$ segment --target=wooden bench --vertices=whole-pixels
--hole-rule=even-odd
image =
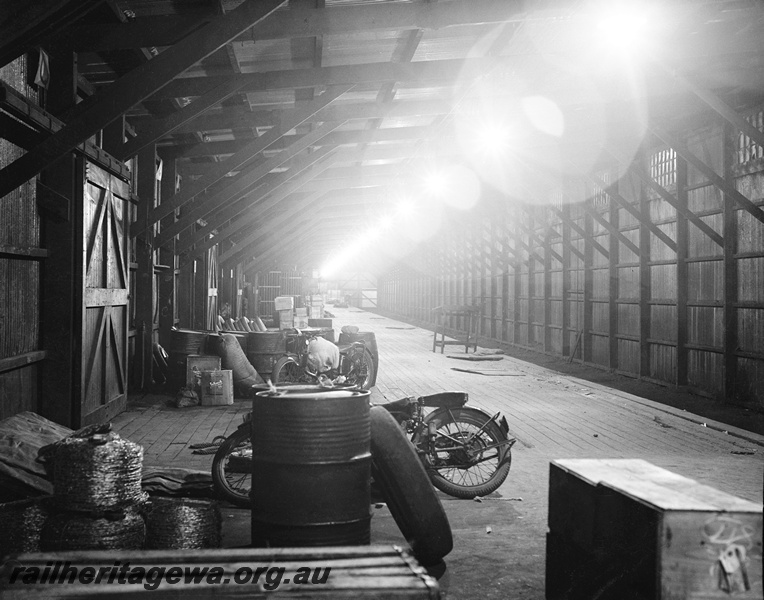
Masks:
[[[0,596],[5,600],[36,600],[40,598],[123,598],[143,597],[155,599],[297,598],[356,599],[440,599],[439,586],[407,551],[397,546],[381,546],[200,550],[88,551],[23,554],[8,559],[0,570]],[[137,581],[140,567],[146,570],[164,568],[164,576],[146,586],[147,578]],[[85,568],[97,573],[100,567],[105,569],[102,583],[79,581]],[[41,577],[55,582],[22,581],[31,568],[37,568]],[[79,575],[73,583],[58,582],[66,568]],[[195,569],[200,581],[184,580]],[[129,563],[120,581],[119,568]],[[16,582],[9,583],[15,568]],[[221,569],[214,574],[209,570],[214,567]],[[200,569],[207,569],[204,576],[199,576]],[[110,584],[111,568],[115,573]]]
[[[480,307],[468,305],[460,305],[458,306],[440,306],[432,309],[435,319],[435,326],[432,351],[435,352],[437,347],[441,348],[442,354],[446,345],[465,345],[465,353],[469,352],[469,347],[473,345],[473,352],[477,351],[477,342],[478,332],[482,310]],[[446,340],[446,328],[450,318],[463,318],[465,323],[464,333],[453,340]],[[437,339],[440,334],[440,340]]]
[[[764,598],[762,588],[762,507],[638,459],[572,459],[552,461],[550,471],[546,580],[547,600],[603,598],[623,600],[659,599],[663,600],[758,599]]]

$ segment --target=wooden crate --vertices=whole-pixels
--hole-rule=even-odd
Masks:
[[[199,391],[201,382],[201,373],[205,371],[221,370],[221,357],[209,355],[188,355],[186,359],[186,373],[185,386],[191,389]]]
[[[9,559],[0,573],[0,596],[5,600],[36,600],[40,598],[128,598],[149,596],[153,599],[258,598],[378,599],[440,599],[439,586],[407,551],[394,546],[381,546],[349,547],[233,549],[218,550],[94,551],[22,554]],[[37,567],[41,575],[48,566],[47,577],[60,572],[66,563],[80,574],[85,567],[111,569],[129,563],[129,568],[158,568],[222,568],[220,582],[185,583],[183,575],[177,583],[161,582],[155,591],[146,590],[142,583],[129,583],[128,571],[124,583],[57,583],[23,583],[18,581],[26,571],[20,572],[15,583],[9,583],[11,569]],[[268,590],[264,573],[257,584],[251,582],[257,568],[284,569],[277,587]],[[293,580],[300,569],[309,569],[312,578],[318,568],[318,581],[326,575],[324,583],[297,583]],[[272,571],[269,586],[276,582],[278,571]],[[237,576],[239,581],[248,576],[249,583],[234,583]]]
[[[734,598],[759,600],[763,597],[762,582],[762,507],[640,460],[632,459],[573,459],[552,461],[550,469],[546,586],[546,599],[587,599],[591,597],[687,600]]]

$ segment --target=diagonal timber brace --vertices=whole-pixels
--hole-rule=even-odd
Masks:
[[[9,193],[39,173],[53,162],[57,161],[128,110],[166,85],[176,76],[211,54],[272,12],[285,2],[281,0],[262,0],[258,2],[245,2],[234,10],[221,16],[179,42],[156,57],[133,70],[100,92],[79,104],[79,114],[68,121],[65,127],[52,135],[32,150],[0,170],[0,198]]]
[[[275,142],[287,132],[308,119],[314,114],[344,93],[353,86],[336,86],[326,92],[303,107],[284,114],[279,124],[215,167],[203,177],[152,210],[144,223],[135,222],[131,228],[131,236],[137,236],[155,223],[198,195],[231,172],[237,169],[257,154]]]
[[[650,129],[656,136],[662,140],[677,152],[684,160],[695,168],[704,175],[726,195],[730,198],[742,209],[748,212],[755,218],[764,224],[764,211],[739,192],[734,186],[691,152],[688,146],[676,137],[660,127],[655,126]]]

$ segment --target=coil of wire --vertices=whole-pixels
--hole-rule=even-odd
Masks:
[[[3,549],[0,555],[7,553],[9,554],[40,551],[40,544],[41,532],[49,513],[47,507],[50,501],[50,496],[41,497],[0,504],[0,545]]]
[[[147,530],[145,547],[149,549],[194,549],[219,548],[221,544],[221,518],[218,504],[214,501],[195,499],[152,497],[146,505],[145,514]]]
[[[136,505],[120,511],[93,516],[80,513],[62,512],[50,515],[44,525],[40,537],[40,546],[42,551],[93,550],[136,550],[144,547],[146,528],[143,517],[140,513],[140,505]]]
[[[85,512],[97,512],[127,506],[145,501],[147,495],[141,491],[143,448],[139,445],[121,438],[114,432],[81,438],[73,437],[62,440],[57,446],[54,457],[54,492],[57,502],[57,508],[61,510]]]

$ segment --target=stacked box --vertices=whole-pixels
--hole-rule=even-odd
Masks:
[[[185,383],[186,387],[197,391],[200,389],[202,372],[207,371],[221,370],[221,357],[209,355],[188,355],[186,361],[186,374]]]
[[[275,306],[274,305],[275,310],[281,312],[281,311],[290,310],[294,309],[294,296],[280,296],[275,298],[274,302]]]
[[[288,329],[295,327],[294,317],[294,313],[292,309],[286,310],[279,310],[279,328],[283,330]]]
[[[232,370],[214,370],[201,372],[201,405],[208,406],[229,405],[233,404],[233,383]]]

